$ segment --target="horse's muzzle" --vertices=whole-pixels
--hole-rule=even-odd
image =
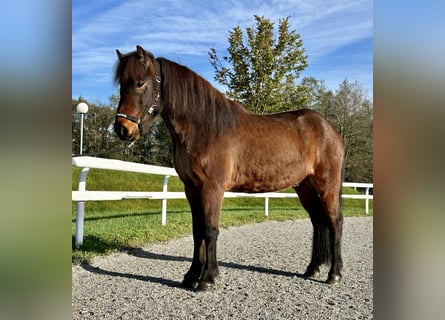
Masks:
[[[114,124],[114,129],[116,133],[121,140],[133,141],[139,139],[140,135],[139,130],[137,124],[134,123],[125,119],[119,118],[117,118]]]

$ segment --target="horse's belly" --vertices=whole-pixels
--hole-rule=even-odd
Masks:
[[[227,191],[237,192],[250,193],[256,193],[273,192],[281,190],[286,188],[292,186],[292,184],[274,185],[267,185],[262,183],[256,182],[253,183],[236,186]]]
[[[310,173],[308,171],[294,170],[289,171],[285,170],[278,172],[275,170],[266,171],[253,169],[243,173],[237,172],[237,176],[234,180],[234,182],[229,191],[251,193],[272,192],[277,191],[296,185]]]

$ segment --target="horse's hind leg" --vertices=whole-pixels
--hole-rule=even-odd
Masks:
[[[326,215],[329,234],[331,258],[331,265],[327,281],[326,282],[330,284],[338,283],[342,277],[341,271],[343,266],[341,252],[341,243],[343,222],[343,218],[341,210],[341,191],[342,183],[341,172],[339,171],[339,175],[331,175],[329,179],[324,179],[322,175],[314,179],[314,183],[317,190]]]
[[[305,277],[317,277],[320,275],[320,271],[319,267],[323,264],[329,262],[331,254],[329,240],[326,217],[323,213],[324,210],[316,189],[312,184],[309,178],[308,178],[294,188],[299,196],[300,201],[302,205],[309,214],[313,226],[312,253],[311,260],[304,274]]]
[[[341,181],[338,186],[330,185],[332,186],[326,185],[327,189],[321,187],[319,188],[320,198],[327,214],[330,239],[331,262],[331,266],[328,277],[326,282],[330,284],[338,283],[342,277],[341,271],[343,266],[341,252],[341,244],[343,221],[343,216],[341,210],[341,199],[340,201],[341,193]]]
[[[331,262],[331,267],[328,278],[327,283],[335,283],[341,280],[341,276],[342,262],[340,245],[342,229],[342,217],[340,209],[339,194],[337,193],[334,198],[314,181],[313,177],[308,177],[298,186],[294,187],[304,208],[308,211],[313,227],[312,252],[311,262],[308,265],[304,276],[308,277],[319,276],[320,271],[319,267],[323,264]]]

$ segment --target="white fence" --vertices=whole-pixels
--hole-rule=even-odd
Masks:
[[[78,191],[72,191],[72,201],[77,202],[76,223],[76,236],[75,243],[77,247],[83,243],[84,208],[86,201],[121,200],[126,199],[145,199],[162,200],[161,219],[162,226],[166,224],[167,204],[167,199],[186,199],[185,192],[168,192],[168,181],[171,176],[179,176],[174,168],[163,167],[102,158],[90,157],[72,157],[72,166],[81,167],[82,169],[79,176]],[[86,181],[88,173],[91,168],[96,169],[103,169],[150,174],[163,175],[164,177],[163,187],[161,192],[125,191],[90,191],[86,190]],[[295,193],[260,193],[254,194],[225,192],[224,198],[245,197],[265,198],[265,215],[268,216],[269,202],[269,198],[296,198],[299,196]],[[365,211],[367,215],[369,211],[369,201],[374,196],[369,194],[369,190],[373,188],[373,183],[352,183],[344,182],[343,187],[364,188],[366,194],[342,194],[342,198],[365,199]]]

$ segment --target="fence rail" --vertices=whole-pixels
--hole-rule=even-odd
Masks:
[[[83,168],[79,174],[78,191],[72,191],[72,201],[77,202],[76,219],[76,233],[75,242],[76,246],[82,245],[83,241],[84,211],[86,201],[122,200],[125,199],[143,199],[162,200],[161,219],[162,226],[166,224],[167,210],[167,200],[172,199],[186,199],[185,192],[172,192],[168,191],[168,181],[171,176],[178,176],[177,172],[172,168],[150,165],[135,163],[124,161],[84,156],[84,157],[72,157],[72,166]],[[160,175],[164,176],[163,187],[161,192],[128,191],[90,191],[86,190],[86,180],[90,169],[102,169]],[[269,198],[296,198],[299,196],[295,193],[282,193],[278,192],[249,194],[245,193],[225,192],[224,198],[246,197],[265,198],[265,215],[268,216],[269,202]],[[373,195],[368,192],[373,188],[373,183],[356,183],[344,182],[343,187],[361,188],[365,189],[365,194],[342,194],[342,198],[361,199],[365,199],[365,213],[369,214],[369,200],[373,199]]]

